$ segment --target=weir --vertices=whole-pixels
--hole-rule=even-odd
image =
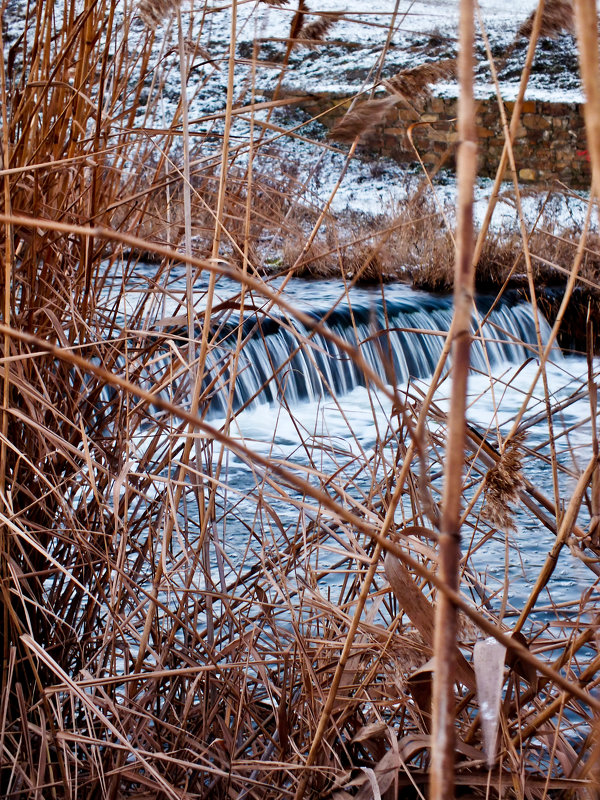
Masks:
[[[308,313],[318,324],[314,328],[273,312],[241,316],[233,314],[213,326],[204,382],[205,396],[209,397],[209,417],[225,414],[233,385],[233,409],[283,401],[292,406],[303,401],[314,401],[327,396],[342,396],[358,386],[366,386],[365,376],[349,354],[328,337],[329,332],[359,351],[372,370],[385,382],[403,386],[411,379],[425,379],[431,376],[439,359],[452,318],[452,299],[413,291],[403,297],[390,299],[359,291],[359,298],[347,300],[332,310],[311,308]],[[479,297],[472,319],[473,343],[471,361],[474,369],[486,373],[504,364],[519,364],[535,354],[536,335],[532,307],[526,303],[512,305],[503,300],[490,311],[493,300]],[[173,370],[173,355],[165,351],[165,357],[153,365],[152,384],[160,383]],[[540,317],[542,337],[546,342],[550,326]],[[182,334],[170,332],[183,351]],[[240,324],[242,344],[236,356]]]

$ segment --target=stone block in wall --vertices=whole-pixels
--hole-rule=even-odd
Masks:
[[[564,148],[566,143],[570,142],[571,136],[570,138],[567,131],[561,128],[562,129],[553,129],[551,136],[551,143],[554,147],[559,148]]]
[[[525,101],[522,106],[522,113],[535,113],[536,109],[536,105],[535,101]],[[505,101],[505,106],[506,110],[512,113],[514,109],[515,105],[515,101]]]
[[[438,114],[445,112],[445,106],[444,99],[437,97],[433,97],[430,102],[430,107],[432,112]]]
[[[536,170],[528,168],[524,168],[519,170],[519,178],[526,182],[535,182],[538,176],[538,174]]]
[[[570,117],[574,111],[574,107],[566,103],[555,103],[545,102],[540,104],[539,112],[545,116],[556,117]]]
[[[456,100],[450,100],[446,99],[444,102],[444,113],[447,118],[455,118],[457,115],[457,108],[458,108]]]
[[[516,162],[529,160],[532,156],[533,151],[527,142],[523,144],[515,144],[513,147],[513,151]]]
[[[523,115],[522,123],[527,129],[541,131],[549,129],[551,127],[551,123],[545,118],[539,115],[527,113]]]
[[[496,132],[496,133],[501,130],[501,122],[498,116],[494,116],[493,114],[487,114],[482,117],[481,124],[482,127],[487,128]]]
[[[454,130],[447,131],[434,131],[431,138],[436,141],[444,142],[448,144],[453,144],[458,142],[458,132]]]
[[[488,128],[477,126],[477,137],[486,139],[494,137],[494,131]]]
[[[438,119],[440,120],[430,122],[431,130],[434,132],[450,132],[456,130],[456,125],[454,121],[450,120],[442,119]]]
[[[420,118],[418,113],[411,109],[399,108],[396,113],[397,119],[406,122],[414,122],[419,121]]]

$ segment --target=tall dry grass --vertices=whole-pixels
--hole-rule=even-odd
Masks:
[[[0,794],[7,798],[319,798],[426,797],[432,768],[436,796],[519,797],[592,797],[597,791],[597,581],[600,552],[596,366],[590,354],[588,378],[557,398],[545,382],[538,407],[528,404],[535,385],[523,389],[523,406],[505,435],[493,419],[485,432],[465,424],[467,352],[454,358],[455,401],[448,415],[443,405],[451,334],[430,384],[395,388],[370,369],[361,351],[292,305],[262,267],[269,245],[284,253],[283,283],[317,257],[336,264],[348,283],[396,266],[401,253],[429,254],[429,269],[447,277],[454,237],[424,201],[381,223],[381,231],[339,232],[328,200],[312,209],[297,174],[271,140],[285,132],[271,112],[288,101],[258,99],[259,40],[251,64],[240,63],[235,47],[236,3],[227,47],[204,41],[217,6],[144,3],[145,29],[135,7],[106,0],[2,6],[4,23],[19,24],[22,36],[2,27],[2,403],[0,439],[0,542],[2,677],[0,708]],[[318,330],[363,372],[374,432],[369,449],[348,420],[347,446],[304,427],[297,409],[271,408],[274,439],[261,448],[244,434],[234,388],[249,330],[239,318],[289,325],[308,360],[316,356],[311,331]],[[500,258],[507,277],[518,268],[535,300],[538,262],[569,275],[550,343],[540,341],[531,354],[542,377],[550,368],[551,346],[580,277],[597,286],[596,245],[587,228],[566,244],[556,231],[541,232],[539,250],[524,220],[508,256],[492,244],[485,225],[471,258],[468,180],[463,174],[458,256],[463,316],[452,330],[467,345],[472,268],[492,277]],[[509,534],[515,505],[527,511],[541,542],[522,609],[509,607],[511,559],[520,546]],[[190,72],[214,63],[228,72],[222,110],[186,123],[185,96]],[[288,14],[290,41],[282,44],[282,64],[305,39],[316,49],[338,16],[308,17],[319,10],[268,0],[258,10]],[[477,642],[491,638],[502,646],[491,659],[502,684],[502,703],[486,711],[473,653]],[[575,601],[556,601],[552,579],[561,564],[584,564],[586,578]],[[478,573],[474,559],[494,539],[506,547],[505,572],[497,577]],[[277,425],[287,410],[299,434],[302,459],[280,455]],[[560,423],[560,414],[589,396],[589,417]],[[499,407],[508,378],[490,369],[486,379]],[[554,492],[543,492],[532,478],[536,465],[551,469]],[[159,125],[164,97],[171,98],[178,85],[172,119]],[[546,441],[529,441],[524,434],[545,420]],[[581,1],[576,10],[588,30],[596,12]],[[214,363],[225,330],[232,343],[226,360]],[[461,83],[466,84],[471,44],[464,36]],[[529,67],[541,24],[541,10],[532,22]],[[586,464],[577,455],[576,440],[591,435]],[[218,423],[209,414],[216,393],[226,409]],[[499,177],[511,157],[511,123]],[[344,400],[333,393],[327,404],[344,414]],[[449,534],[453,551],[448,568],[441,568]],[[599,147],[590,110],[590,153]],[[283,394],[284,374],[265,378]],[[240,69],[247,80],[244,98],[237,96]],[[471,139],[468,110],[461,114],[466,139]],[[582,63],[591,65],[590,44],[582,44]],[[349,129],[352,150],[363,125]]]

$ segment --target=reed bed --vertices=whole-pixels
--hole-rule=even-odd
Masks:
[[[484,230],[476,241],[469,214],[472,162],[461,171],[460,255],[463,341],[482,338],[467,331],[473,281],[496,287],[519,274],[537,315],[536,290],[548,271],[565,276],[550,334],[529,344],[529,364],[499,372],[488,360],[467,395],[468,351],[448,361],[461,321],[443,335],[442,355],[431,379],[399,384],[382,329],[357,346],[289,300],[285,284],[314,266],[340,281],[340,302],[352,306],[352,286],[365,278],[381,284],[397,277],[452,287],[455,229],[444,227],[423,183],[408,206],[348,235],[325,199],[316,204],[286,149],[287,140],[310,138],[277,115],[291,100],[259,95],[262,39],[257,35],[252,59],[238,57],[234,44],[241,4],[118,3],[114,0],[3,5],[1,88],[2,124],[2,400],[0,442],[0,537],[2,688],[0,703],[0,795],[20,799],[285,798],[594,797],[599,793],[598,580],[600,573],[600,476],[598,472],[596,318],[586,315],[587,369],[556,394],[547,376],[574,369],[568,360],[556,366],[552,348],[580,282],[598,291],[597,234],[589,234],[589,219],[567,234],[544,222],[505,242]],[[236,393],[248,340],[266,335],[269,324],[287,329],[307,363],[318,363],[317,333],[362,375],[368,439],[348,414],[342,393],[329,386],[310,424],[286,392],[286,364],[263,379],[280,401],[254,411],[272,432],[263,438],[243,420],[254,399]],[[263,0],[253,12],[287,15],[289,40],[277,42],[281,82],[295,47],[315,51],[354,11],[321,12],[305,3]],[[217,70],[227,75],[217,109],[187,118]],[[350,159],[370,117],[355,112],[345,130]],[[220,50],[209,34],[215,19],[229,13],[231,45]],[[495,410],[484,425],[467,421],[481,390]],[[588,119],[595,187],[599,142],[593,108]],[[387,28],[372,22],[384,55],[398,20],[392,13]],[[468,85],[470,34],[463,31],[462,87]],[[585,77],[598,73],[588,42],[581,43]],[[535,49],[543,8],[524,30]],[[489,548],[502,552],[502,571],[486,570]],[[367,346],[377,347],[385,377],[365,359]],[[502,417],[504,396],[520,397],[507,422]],[[344,421],[345,435],[328,435],[332,414]],[[578,583],[566,600],[556,594],[571,574]],[[588,30],[592,11],[582,0],[576,8]],[[471,137],[469,105],[460,112],[466,140]],[[535,557],[524,551],[525,535],[538,540]],[[315,157],[336,143],[314,140]],[[510,587],[521,581],[517,607]]]

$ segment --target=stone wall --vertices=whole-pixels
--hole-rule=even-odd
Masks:
[[[572,187],[590,187],[590,166],[587,155],[582,105],[576,104],[525,101],[514,146],[515,161],[520,182],[545,183],[557,179]],[[418,110],[400,105],[391,111],[385,122],[361,142],[361,149],[393,158],[402,163],[415,163],[418,159],[409,139],[409,129],[420,158],[430,171],[439,166],[453,167],[455,163],[457,100],[433,97]],[[500,114],[496,100],[479,100],[476,120],[479,139],[479,175],[495,177],[504,144]],[[347,110],[350,102],[333,95],[314,95],[301,104],[313,117],[325,112],[319,119],[330,128]],[[515,104],[507,101],[505,105],[508,121]],[[505,179],[511,179],[508,171]]]

